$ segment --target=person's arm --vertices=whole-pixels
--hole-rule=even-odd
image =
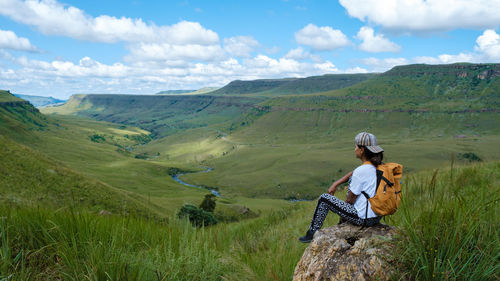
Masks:
[[[349,191],[347,195],[347,197],[345,201],[345,202],[350,204],[354,204],[358,196],[359,195],[356,195]]]
[[[332,195],[334,195],[334,194],[336,191],[337,186],[348,181],[351,176],[352,176],[353,172],[354,171],[351,171],[341,178],[333,183],[328,190],[328,193]]]

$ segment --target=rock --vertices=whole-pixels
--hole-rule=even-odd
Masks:
[[[106,210],[102,210],[99,212],[99,216],[107,216],[111,215],[111,212],[110,212]]]
[[[346,223],[321,230],[315,233],[313,241],[305,251],[300,261],[296,266],[293,281],[306,280],[390,280],[391,273],[394,273],[394,269],[391,265],[392,257],[394,237],[397,231],[395,227],[384,225],[363,228]]]

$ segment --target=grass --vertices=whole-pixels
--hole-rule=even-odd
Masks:
[[[1,121],[7,124],[0,129],[5,131],[5,135],[24,145],[20,145],[6,138],[0,139],[3,146],[3,169],[0,177],[4,184],[0,186],[3,200],[20,200],[26,203],[36,202],[42,194],[49,192],[52,199],[46,201],[57,206],[71,205],[74,201],[67,191],[74,189],[79,200],[76,204],[82,207],[91,207],[98,212],[101,208],[114,213],[119,212],[127,205],[136,212],[150,213],[162,218],[173,214],[185,203],[199,204],[208,190],[184,187],[170,178],[174,170],[191,171],[202,170],[198,165],[190,165],[183,162],[156,161],[157,155],[148,155],[145,160],[135,158],[140,152],[134,151],[149,140],[147,131],[134,127],[101,122],[74,116],[52,116],[46,117],[34,109],[31,112],[28,104],[26,107],[0,108]],[[230,213],[235,209],[245,206],[256,212],[265,212],[285,206],[286,202],[279,200],[274,204],[265,199],[262,204],[257,200],[250,200],[225,194],[225,203],[220,203],[220,209]],[[110,197],[123,198],[133,203],[123,205],[120,200],[111,201]],[[98,190],[108,190],[105,194]],[[49,189],[52,182],[55,187]]]
[[[198,171],[202,165],[214,168],[211,173],[189,174],[184,176],[185,181],[195,184],[219,188],[222,193],[240,197],[283,198],[314,198],[334,179],[355,167],[356,161],[352,155],[352,139],[357,132],[368,131],[375,134],[387,152],[385,156],[388,161],[405,161],[408,172],[440,167],[448,161],[452,153],[459,154],[473,153],[486,161],[497,160],[500,150],[497,145],[500,132],[498,126],[500,120],[498,110],[499,101],[495,91],[500,86],[498,77],[482,75],[498,68],[498,64],[454,64],[441,66],[413,65],[396,68],[383,74],[351,76],[336,75],[294,79],[243,81],[232,83],[241,92],[257,94],[268,93],[267,97],[201,95],[197,96],[146,96],[100,95],[74,96],[65,106],[43,109],[46,113],[75,114],[122,124],[138,126],[150,132],[153,139],[149,144],[134,146],[134,153],[145,161],[141,162],[115,156],[107,151],[106,165],[89,153],[79,152],[79,158],[71,166],[113,185],[134,192],[152,192],[154,196],[160,196],[164,190],[176,190],[174,183],[158,174],[147,176],[151,170],[170,166]],[[324,80],[339,83],[339,90],[299,96],[289,88],[286,96],[274,96],[285,85],[298,84],[292,87],[300,92],[309,87],[311,82],[318,89],[323,86]],[[157,202],[167,205],[171,203],[164,197]],[[133,176],[121,176],[116,167]],[[92,159],[88,166],[81,158]],[[51,147],[43,147],[42,151],[50,151]],[[74,132],[78,125],[73,121]],[[60,147],[70,147],[68,142]],[[171,199],[172,192],[165,195]],[[67,155],[75,153],[68,150]]]
[[[264,217],[236,224],[222,224],[210,228],[194,229],[188,222],[170,218],[168,225],[131,218],[113,217],[101,217],[85,213],[75,213],[67,210],[55,211],[44,209],[1,209],[3,218],[0,224],[1,247],[0,262],[1,276],[13,280],[45,280],[50,279],[79,280],[252,280],[285,280],[291,277],[291,270],[305,246],[297,243],[291,236],[288,230],[298,225],[290,217],[300,209],[273,213]],[[291,253],[295,258],[289,259]]]
[[[316,202],[303,202],[294,204],[288,208],[234,224],[220,224],[207,228],[195,229],[186,221],[169,218],[168,223],[151,221],[139,218],[115,216],[99,216],[84,212],[76,212],[69,209],[56,210],[32,207],[10,208],[3,205],[0,209],[0,275],[9,280],[256,280],[290,280],[295,266],[307,245],[299,243],[296,239],[307,229]],[[399,277],[414,280],[498,280],[500,272],[498,262],[500,247],[498,230],[500,165],[497,161],[435,172],[431,171],[404,177],[404,199],[399,211],[389,218],[389,222],[402,228],[404,232],[397,246],[397,253],[400,258]],[[324,226],[336,224],[337,217],[330,213]]]
[[[66,167],[59,162],[27,147],[16,143],[0,135],[0,156],[1,160],[0,165],[0,200],[3,204],[15,206],[23,206],[37,204],[43,204],[47,206],[91,210],[97,213],[102,210],[118,214],[126,214],[130,213],[147,217],[162,216],[145,200],[137,199],[135,195],[112,187],[100,181],[87,177]]]
[[[19,98],[10,93],[10,91],[0,90],[0,102],[16,102],[21,101],[23,100]]]
[[[486,161],[499,160],[500,150],[496,144],[498,142],[497,113],[471,114],[455,114],[363,113],[299,112],[285,111],[268,113],[230,134],[208,128],[188,130],[170,137],[156,140],[138,150],[154,154],[159,152],[161,161],[197,163],[214,168],[210,173],[191,174],[183,176],[185,180],[194,184],[218,187],[222,192],[252,197],[291,198],[314,198],[335,179],[356,167],[357,161],[353,155],[353,140],[355,133],[366,130],[375,134],[386,151],[385,155],[386,161],[404,162],[406,170],[411,172],[447,165],[452,153],[474,153]],[[463,134],[466,138],[457,138]]]
[[[334,180],[359,164],[353,157],[353,137],[357,132],[366,130],[375,134],[386,151],[386,160],[400,162],[405,166],[404,202],[401,210],[387,221],[405,230],[398,252],[401,258],[400,277],[418,280],[497,280],[499,275],[498,204],[499,146],[498,111],[479,112],[482,108],[497,109],[499,79],[481,79],[477,76],[492,65],[477,65],[453,65],[435,73],[432,67],[413,66],[394,70],[344,89],[305,97],[299,95],[271,98],[192,96],[75,96],[64,106],[43,110],[63,114],[77,114],[116,123],[96,121],[76,116],[44,115],[5,92],[0,93],[7,103],[0,103],[0,129],[1,135],[0,193],[3,204],[0,208],[1,278],[17,280],[144,280],[289,280],[305,246],[297,243],[295,239],[305,233],[315,202],[289,203],[282,198],[316,198]],[[208,190],[183,187],[171,179],[172,170],[195,171],[203,170],[202,165],[214,168],[210,173],[185,174],[182,179],[190,183],[218,188],[223,197],[218,198],[216,212],[227,217],[238,217],[245,206],[259,214],[258,218],[196,230],[173,216],[183,203],[199,204]],[[487,163],[447,170],[451,156],[456,155],[455,166],[467,163],[466,159],[458,161],[458,156],[472,153]],[[112,216],[95,215],[101,209],[112,210]],[[168,221],[146,219],[150,214]],[[329,216],[329,224],[335,224],[336,216]],[[350,112],[345,110],[370,109],[365,112]],[[467,76],[457,79],[464,70]],[[428,169],[441,169],[435,174]]]
[[[500,164],[497,162],[486,165],[477,165],[444,171],[435,170],[431,177],[430,174],[413,176],[406,179],[406,198],[403,202],[400,215],[393,221],[405,230],[399,245],[400,258],[405,269],[401,276],[410,276],[415,280],[497,280],[500,276],[500,266],[498,262],[500,255],[500,210],[499,206],[500,196]]]

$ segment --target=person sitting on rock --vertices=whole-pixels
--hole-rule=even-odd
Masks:
[[[366,132],[362,132],[355,136],[355,156],[362,161],[362,165],[357,168],[332,184],[328,190],[328,193],[322,194],[319,199],[311,222],[310,227],[305,236],[299,238],[299,241],[306,243],[311,241],[315,232],[322,227],[324,221],[329,210],[339,215],[341,222],[348,222],[356,225],[373,226],[380,222],[381,216],[377,216],[372,210],[370,204],[364,196],[360,196],[364,190],[371,198],[375,195],[377,182],[376,167],[382,163],[383,155],[383,149],[378,145],[375,135]],[[346,201],[342,201],[333,195],[339,185],[348,181],[350,180]],[[368,205],[368,210],[365,209]]]

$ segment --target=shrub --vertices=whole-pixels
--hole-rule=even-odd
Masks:
[[[458,155],[458,159],[470,162],[481,162],[482,160],[479,156],[472,152],[468,152],[466,153],[459,153]]]
[[[94,135],[89,136],[89,137],[92,142],[101,143],[105,142],[106,140],[104,136],[105,135],[100,135],[96,133],[92,134]]]
[[[215,210],[216,204],[215,199],[216,201],[216,196],[213,194],[207,194],[202,202],[199,207],[199,208],[211,213]]]
[[[147,153],[143,153],[139,154],[136,154],[135,157],[137,159],[141,159],[145,160],[149,158]]]
[[[211,212],[208,212],[202,209],[190,204],[184,204],[181,208],[177,214],[178,218],[182,219],[184,218],[188,218],[192,225],[197,227],[213,225],[217,224],[217,220]]]

